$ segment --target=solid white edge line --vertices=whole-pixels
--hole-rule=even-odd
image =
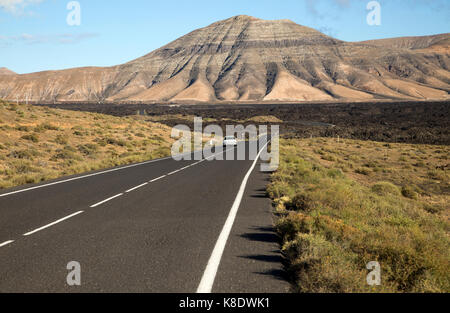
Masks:
[[[269,142],[267,142],[261,149],[253,163],[251,167],[245,176],[242,182],[234,202],[230,210],[229,214],[221,232],[216,243],[207,265],[196,293],[211,293],[214,282],[228,238],[235,220],[239,207],[243,197],[248,180],[256,165],[263,150]]]
[[[14,240],[10,240],[3,243],[0,243],[0,247],[3,247],[10,244],[14,242]]]
[[[23,234],[23,236],[28,236],[45,229],[50,227],[61,222],[66,220],[70,218],[80,214],[84,212],[85,211],[79,211],[70,215],[60,219],[56,221],[39,228],[27,233]]]
[[[140,188],[148,184],[148,182],[144,183],[135,187],[132,188],[126,191],[126,193],[128,193]]]
[[[123,195],[123,193],[119,193],[121,194],[118,194],[102,201],[90,206],[90,208],[94,208],[111,200],[121,196]]]

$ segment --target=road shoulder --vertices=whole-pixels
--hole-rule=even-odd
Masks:
[[[270,199],[266,196],[265,188],[269,181],[269,174],[260,172],[259,162],[251,175],[234,224],[222,258],[213,289],[215,293],[284,293],[289,292],[290,287],[285,278],[278,238],[273,227],[274,216]]]

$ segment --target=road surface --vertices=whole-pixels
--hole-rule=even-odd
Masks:
[[[220,292],[286,292],[289,288],[283,277],[281,258],[276,236],[272,228],[273,221],[270,202],[265,196],[264,188],[268,182],[268,175],[259,171],[259,160],[229,161],[208,160],[196,161],[176,161],[170,158],[60,179],[52,182],[0,191],[0,292]],[[68,274],[67,263],[77,261],[81,267],[81,286],[68,286],[66,279]]]

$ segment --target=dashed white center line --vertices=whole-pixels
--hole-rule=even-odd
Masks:
[[[7,196],[7,195],[26,191],[34,189],[75,180],[110,172],[119,170],[124,169],[135,166],[154,162],[160,160],[154,160],[134,165],[126,166],[121,168],[113,169],[97,173],[87,175],[65,180],[44,185],[21,190],[13,192],[6,194],[0,195],[0,197]],[[140,188],[150,183],[155,182],[169,176],[184,170],[208,160],[218,154],[222,153],[224,152],[220,152],[208,158],[203,159],[197,162],[184,167],[174,171],[170,173],[159,177],[132,188],[126,191],[125,193],[128,193]],[[22,235],[24,236],[28,236],[50,227],[71,218],[85,212],[83,211],[79,211],[51,223]],[[109,201],[124,195],[124,192],[116,195],[95,204],[90,206],[90,208],[94,208],[99,206]],[[0,248],[6,246],[14,242],[14,240],[10,240],[0,244]],[[232,149],[230,149],[223,151],[225,152]],[[169,158],[159,159],[162,160]]]
[[[14,242],[14,240],[10,240],[3,243],[0,243],[0,247],[3,247],[10,244]]]
[[[130,189],[125,192],[128,193],[138,189],[148,184],[147,182],[145,183],[144,183],[140,185]]]
[[[165,175],[161,176],[150,181],[148,182],[152,183],[162,179],[166,177],[168,175]]]
[[[118,194],[102,201],[90,206],[90,208],[94,208],[109,201],[119,197],[123,195],[123,193],[119,193],[121,194]]]
[[[80,214],[84,212],[85,211],[79,211],[75,213],[60,219],[56,221],[39,228],[27,233],[23,234],[23,236],[28,236],[33,234],[50,227],[61,222],[66,220],[70,218]]]
[[[172,175],[181,171],[181,169],[177,169],[179,170],[176,170],[166,175],[168,176]]]

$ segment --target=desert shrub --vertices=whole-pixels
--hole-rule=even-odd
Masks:
[[[97,153],[98,149],[98,146],[95,144],[86,144],[82,145],[78,145],[77,148],[79,152],[86,156],[91,156]]]
[[[28,174],[26,175],[19,175],[14,177],[13,180],[12,179],[14,185],[20,185],[31,184],[36,183],[40,181],[39,176],[40,175],[32,174]]]
[[[110,145],[115,145],[123,147],[127,146],[127,142],[125,140],[113,138],[114,137],[107,137],[109,138],[105,138],[106,143]]]
[[[431,214],[438,214],[445,210],[444,209],[443,207],[437,204],[430,204],[426,203],[423,205],[423,209],[427,212]]]
[[[393,195],[399,196],[401,193],[400,194],[400,189],[395,185],[389,182],[377,182],[372,186],[371,190],[378,195],[382,196]]]
[[[27,134],[29,135],[25,135],[20,138],[22,139],[36,143],[39,142],[39,137],[35,134]]]
[[[357,283],[357,281],[363,281],[366,274],[360,267],[358,267],[356,254],[339,246],[332,243],[322,236],[318,235],[304,233],[300,233],[294,239],[283,246],[283,252],[292,265],[288,270],[289,274],[295,277],[295,281],[302,281],[294,287],[296,292],[317,293],[331,292],[336,293],[363,291],[367,291],[368,287]]]
[[[418,199],[418,194],[412,186],[406,185],[404,187],[403,185],[401,192],[404,197],[416,200]]]
[[[365,162],[364,167],[370,168],[374,168],[375,170],[378,166],[378,163],[375,161],[371,161],[366,163]]]
[[[448,176],[446,175],[445,171],[435,169],[437,170],[432,170],[427,172],[428,177],[435,180],[444,181],[448,180]]]
[[[41,123],[41,124],[35,127],[34,130],[36,132],[44,132],[48,130],[52,131],[56,131],[60,128],[49,123]]]
[[[16,159],[22,159],[33,160],[34,158],[35,157],[40,155],[40,154],[37,150],[33,149],[29,149],[25,150],[15,150],[11,152],[8,156],[8,157]]]
[[[57,143],[61,145],[66,145],[68,142],[68,140],[66,136],[61,135],[57,135],[55,139],[55,143]]]
[[[327,170],[327,176],[333,178],[342,177],[344,176],[343,172],[341,168],[336,168],[338,169],[331,169]]]
[[[159,147],[152,151],[150,155],[150,158],[153,159],[165,157],[165,156],[170,155],[171,151],[170,147],[164,146],[160,147]]]
[[[165,142],[166,140],[162,137],[157,135],[153,135],[151,138],[151,139],[156,141],[159,142]]]
[[[77,150],[69,146],[67,146],[63,148],[65,149],[58,149],[54,155],[50,158],[50,161],[69,160],[74,160],[81,161],[82,159],[76,152]]]
[[[338,159],[334,156],[330,154],[325,154],[320,157],[324,160],[326,160],[332,162],[336,162],[337,160]]]
[[[14,173],[15,175],[20,174],[25,174],[33,172],[38,172],[38,169],[35,168],[29,160],[19,160],[11,162],[12,168],[14,169]]]
[[[343,174],[329,175],[331,170],[315,163],[315,159],[305,160],[311,155],[304,152],[296,140],[283,140],[280,153],[280,165],[278,171],[273,173],[267,191],[276,206],[279,218],[276,222],[276,229],[282,241],[282,250],[286,260],[286,269],[296,291],[301,292],[448,292],[450,288],[450,278],[447,253],[450,242],[447,232],[448,224],[437,215],[441,210],[442,204],[426,204],[416,201],[420,188],[408,183],[401,189],[392,183],[384,181],[374,183],[371,187],[348,178]],[[368,287],[365,278],[368,272],[365,267],[367,263],[374,260],[379,261],[382,267],[383,281],[381,286]]]
[[[416,167],[426,167],[426,164],[422,161],[419,161],[413,165]]]
[[[298,193],[287,203],[285,205],[287,210],[302,211],[309,211],[313,209],[313,202],[312,198],[307,195],[302,193]]]
[[[369,168],[365,167],[360,167],[355,170],[355,173],[368,176],[369,175],[371,174],[371,170]]]
[[[31,130],[30,127],[21,125],[17,126],[15,129],[18,131],[25,132],[29,132]]]

